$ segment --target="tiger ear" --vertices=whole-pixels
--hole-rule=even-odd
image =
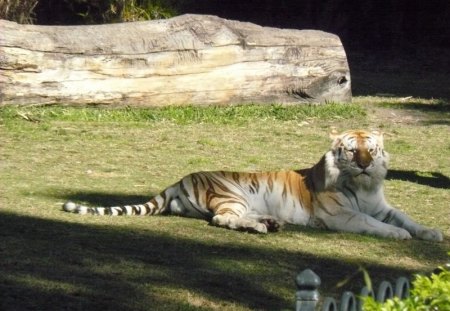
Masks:
[[[329,134],[330,139],[333,140],[334,140],[340,136],[341,135],[337,132],[336,128],[332,128]]]
[[[381,136],[383,136],[383,132],[376,130],[372,130],[372,132],[370,132],[374,135],[383,137]]]
[[[341,143],[341,137],[340,139],[341,134],[339,134],[335,128],[332,128],[331,133],[330,131],[329,136],[332,141],[331,149],[332,148],[334,151]]]
[[[384,136],[382,131],[375,130],[374,129],[371,133],[376,136],[378,144],[383,148],[384,146]]]

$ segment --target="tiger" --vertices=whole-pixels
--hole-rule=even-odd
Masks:
[[[63,206],[63,211],[81,214],[106,215],[148,215],[167,214],[204,219],[216,226],[234,230],[256,233],[278,232],[284,224],[297,225],[334,231],[373,235],[386,238],[407,239],[414,237],[425,240],[442,241],[444,237],[440,231],[422,226],[414,221],[404,213],[388,204],[384,196],[383,182],[387,174],[389,158],[389,154],[384,150],[383,133],[379,131],[357,130],[350,130],[340,133],[333,129],[329,135],[332,141],[331,147],[321,158],[318,163],[309,168],[296,170],[257,172],[204,171],[191,173],[142,204],[111,207],[89,207],[71,202],[66,202]]]

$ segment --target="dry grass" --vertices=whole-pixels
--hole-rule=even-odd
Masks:
[[[390,277],[430,270],[445,262],[450,249],[449,208],[450,168],[448,156],[450,149],[448,104],[436,101],[357,98],[353,111],[367,111],[367,115],[356,113],[349,119],[350,111],[305,114],[292,110],[285,114],[299,117],[279,118],[280,111],[266,112],[265,116],[237,109],[234,114],[217,118],[209,116],[198,119],[162,117],[119,117],[122,112],[94,109],[82,111],[68,108],[61,114],[59,108],[41,109],[2,109],[0,125],[0,235],[0,310],[43,309],[190,310],[214,310],[293,309],[295,287],[293,281],[298,271],[310,267],[323,277],[322,293],[336,293],[335,284],[362,266],[368,269],[375,283],[382,277]],[[201,170],[269,170],[307,167],[316,162],[329,146],[328,132],[331,125],[340,128],[381,128],[389,134],[385,145],[392,158],[391,172],[386,183],[386,192],[389,200],[421,223],[441,229],[445,235],[444,243],[417,241],[397,241],[366,236],[329,232],[288,226],[283,232],[265,236],[248,234],[211,227],[205,221],[173,217],[82,217],[61,212],[61,203],[68,199],[91,204],[140,203],[189,172]],[[80,113],[104,116],[100,119],[80,117]],[[363,282],[361,277],[355,279],[350,288],[356,288]],[[184,114],[181,109],[170,114]]]
[[[0,18],[15,21],[22,24],[29,24],[33,23],[34,17],[34,10],[39,0],[0,0]]]

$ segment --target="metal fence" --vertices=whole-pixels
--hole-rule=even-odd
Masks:
[[[382,281],[376,292],[369,290],[366,286],[362,288],[361,292],[357,295],[349,291],[343,293],[338,303],[335,298],[325,297],[320,307],[319,304],[319,297],[320,299],[319,289],[321,282],[319,276],[309,269],[307,269],[298,274],[296,281],[297,286],[296,299],[296,311],[313,311],[317,310],[326,311],[362,311],[362,302],[361,297],[371,296],[379,302],[383,302],[395,296],[403,299],[409,296],[410,287],[410,283],[408,279],[404,277],[401,277],[397,279],[394,285],[387,281]]]

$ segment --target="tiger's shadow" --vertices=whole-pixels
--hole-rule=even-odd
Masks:
[[[450,189],[450,178],[449,178],[441,173],[435,172],[406,171],[404,170],[389,170],[386,179],[389,180],[399,180],[411,182],[435,188],[446,189]]]
[[[142,204],[148,202],[150,198],[157,194],[151,193],[147,195],[134,195],[132,194],[103,192],[93,192],[80,191],[80,192],[70,193],[62,197],[67,201],[72,201],[78,203],[83,202],[92,206],[116,206],[129,205]]]

